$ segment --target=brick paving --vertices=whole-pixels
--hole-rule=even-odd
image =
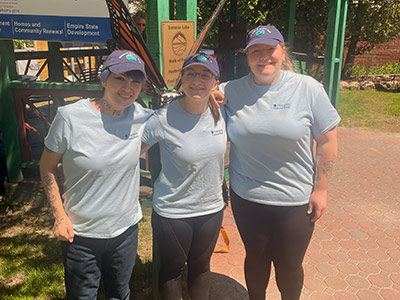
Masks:
[[[312,240],[304,261],[305,279],[301,299],[322,300],[328,299],[339,300],[372,300],[377,299],[400,300],[400,133],[379,132],[365,129],[339,127],[339,156],[334,176],[329,186],[328,208],[324,216],[317,222]],[[230,252],[226,254],[214,254],[211,261],[213,275],[211,300],[248,300],[243,271],[244,249],[237,231],[230,207],[225,210],[224,226],[229,236],[231,244]],[[267,291],[267,300],[279,300],[280,296],[272,273],[271,279]],[[222,239],[218,243],[219,247],[223,246]]]

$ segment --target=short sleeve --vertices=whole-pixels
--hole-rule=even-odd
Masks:
[[[331,103],[328,96],[325,91],[325,90],[321,84],[315,81],[312,92],[311,108],[313,119],[311,128],[313,136],[319,136],[326,133],[333,128],[338,125],[341,119],[338,113]]]
[[[151,145],[156,143],[164,139],[164,133],[160,120],[160,114],[156,111],[148,120],[145,127],[142,138],[142,142],[146,144]]]
[[[68,142],[70,137],[71,131],[66,121],[58,111],[51,125],[48,133],[45,139],[45,146],[50,150],[59,153],[63,154],[68,147]]]

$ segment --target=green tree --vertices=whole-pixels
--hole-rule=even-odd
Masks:
[[[323,35],[326,29],[328,6],[328,0],[296,0],[296,20],[294,50],[311,54],[321,54],[323,51]],[[248,30],[252,29],[260,25],[267,25],[271,24],[275,26],[283,32],[285,29],[286,21],[285,17],[286,9],[286,0],[237,0],[237,13],[236,22],[241,23],[247,23]],[[201,30],[211,15],[219,0],[198,0],[198,30]],[[218,24],[224,22],[230,22],[230,1],[228,1],[217,20],[211,33],[206,42],[207,46],[217,47],[217,32]]]
[[[347,22],[346,39],[346,44],[348,51],[342,72],[342,77],[347,79],[350,75],[353,64],[354,64],[355,56],[371,49],[378,44],[388,42],[400,34],[400,0],[360,0],[358,1],[349,1],[349,6]]]
[[[342,74],[343,79],[348,77],[354,62],[355,56],[371,49],[378,44],[387,42],[399,35],[400,31],[400,0],[348,0],[348,13],[346,25],[346,37],[345,44],[348,50]],[[293,50],[311,55],[324,55],[324,50],[328,13],[329,0],[296,0],[295,36]],[[248,30],[260,25],[273,24],[283,32],[285,28],[285,22],[286,0],[237,0],[237,6],[236,23],[247,23]],[[222,46],[218,44],[218,28],[220,23],[230,22],[230,1],[227,1],[205,42],[205,46],[216,48]],[[212,14],[219,0],[198,0],[197,14],[198,18],[198,32],[200,32]],[[134,0],[135,4],[140,2],[143,8],[146,0]]]
[[[146,0],[128,0],[128,3],[132,5],[133,5],[134,9],[134,13],[138,12],[139,11],[145,11],[146,9]]]

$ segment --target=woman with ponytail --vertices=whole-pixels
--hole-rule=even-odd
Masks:
[[[209,300],[210,284],[210,261],[222,223],[224,203],[222,193],[224,158],[226,143],[225,123],[215,102],[210,96],[219,83],[219,68],[216,59],[204,53],[190,55],[185,59],[181,73],[184,96],[174,101],[164,108],[155,112],[147,122],[143,136],[144,143],[149,144],[160,143],[162,169],[154,185],[152,223],[155,240],[158,246],[160,257],[159,288],[162,300],[177,300],[182,298],[182,273],[186,262],[188,269],[188,288],[190,298],[194,300]]]

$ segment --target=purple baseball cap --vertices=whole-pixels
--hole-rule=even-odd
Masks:
[[[213,57],[205,53],[196,53],[190,55],[185,58],[182,68],[182,71],[191,66],[196,65],[200,65],[205,67],[218,79],[220,75],[219,68],[217,60]]]
[[[114,50],[108,57],[104,63],[102,69],[103,71],[108,70],[114,73],[118,74],[136,70],[142,72],[146,79],[145,65],[141,58],[133,52],[128,50]]]
[[[261,44],[275,46],[279,44],[280,43],[284,43],[284,39],[282,35],[276,27],[272,26],[259,26],[249,32],[248,37],[247,44],[245,50],[246,50],[250,47],[256,44]]]

